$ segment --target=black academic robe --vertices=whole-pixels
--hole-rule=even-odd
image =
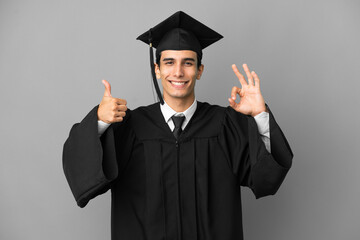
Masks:
[[[164,119],[158,103],[145,107],[140,107],[132,111],[128,110],[124,122],[112,124],[99,139],[97,129],[97,106],[79,123],[74,125],[64,145],[63,156],[63,165],[65,174],[78,205],[82,208],[93,198],[111,188],[112,198],[112,240],[236,240],[243,239],[241,200],[240,186],[249,186],[257,198],[274,194],[282,183],[291,165],[293,155],[285,137],[270,112],[271,154],[267,151],[258,131],[254,118],[239,113],[231,109],[198,102],[197,110],[177,141]]]

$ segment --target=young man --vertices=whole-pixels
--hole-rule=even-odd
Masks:
[[[231,92],[230,107],[226,108],[196,101],[194,91],[196,80],[200,79],[205,67],[201,64],[202,49],[222,38],[219,34],[182,12],[178,12],[137,38],[157,48],[157,61],[154,72],[161,81],[163,88],[163,95],[158,94],[160,102],[133,110],[127,109],[125,100],[112,97],[110,84],[104,80],[105,92],[102,101],[79,123],[74,125],[64,146],[63,159],[64,171],[72,191],[79,206],[83,207],[93,198],[111,188],[112,196],[112,239],[131,240],[138,239],[157,240],[162,239],[175,240],[230,240],[243,239],[240,186],[249,186],[257,198],[276,193],[291,165],[293,154],[283,134],[266,105],[260,91],[258,76],[243,64],[248,83],[234,64],[233,69],[243,88],[234,87]],[[240,95],[240,103],[235,102],[236,94]]]

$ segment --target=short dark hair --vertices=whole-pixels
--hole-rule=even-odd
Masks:
[[[160,69],[160,65],[161,53],[160,54],[156,54],[156,63],[159,67]],[[201,60],[197,55],[197,67],[199,68],[201,65]]]

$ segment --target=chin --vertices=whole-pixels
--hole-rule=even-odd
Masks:
[[[181,95],[169,95],[170,98],[177,99],[187,99],[187,96]]]
[[[187,93],[174,93],[172,94],[168,94],[169,98],[171,98],[179,100],[181,99],[186,100],[190,98],[191,96],[191,94]]]

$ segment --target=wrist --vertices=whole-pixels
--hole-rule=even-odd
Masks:
[[[251,116],[254,117],[263,112],[268,112],[267,108],[264,106],[264,108],[262,108],[256,111],[252,112]]]

